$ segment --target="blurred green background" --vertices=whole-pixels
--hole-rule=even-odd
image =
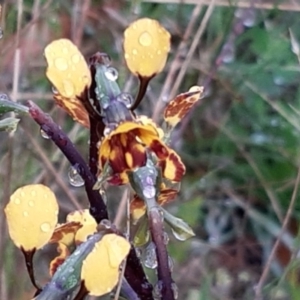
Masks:
[[[299,197],[297,193],[299,184],[300,82],[299,62],[300,54],[300,4],[295,1],[230,1],[193,1],[190,5],[182,1],[79,1],[44,1],[11,0],[2,2],[0,53],[0,91],[9,95],[13,100],[21,102],[31,99],[47,111],[72,139],[84,157],[88,156],[88,131],[72,121],[53,101],[51,86],[45,76],[46,65],[42,50],[53,39],[65,37],[76,43],[86,58],[98,51],[106,52],[112,57],[112,64],[119,72],[119,84],[126,91],[136,95],[138,80],[127,71],[122,48],[123,31],[135,18],[146,17],[158,19],[172,34],[172,48],[165,70],[152,80],[139,112],[152,117],[159,123],[162,118],[162,109],[166,102],[193,85],[205,85],[205,96],[200,103],[175,131],[172,144],[187,166],[187,173],[182,183],[180,194],[175,201],[167,206],[168,210],[187,221],[194,229],[196,237],[182,243],[171,236],[169,249],[174,262],[173,277],[179,289],[178,299],[196,300],[213,299],[300,299],[300,274],[298,269],[299,235]],[[62,221],[69,210],[88,206],[84,189],[72,187],[68,179],[69,163],[49,140],[42,139],[38,126],[27,117],[23,117],[15,134],[0,132],[0,206],[2,211],[12,192],[21,185],[39,182],[50,186],[59,199]],[[4,215],[0,214],[0,299],[30,299],[33,290],[29,282],[22,255],[9,240]],[[42,284],[48,281],[48,261],[53,257],[55,248],[46,247],[38,256],[37,276]],[[110,214],[113,218],[124,215],[118,209],[121,192],[111,188],[108,194]],[[261,291],[261,298],[256,298],[257,290]]]

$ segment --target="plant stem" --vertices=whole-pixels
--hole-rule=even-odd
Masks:
[[[50,116],[42,111],[36,104],[31,101],[28,101],[29,113],[34,120],[40,125],[42,129],[60,149],[69,161],[71,165],[75,167],[80,175],[84,181],[85,185],[85,189],[90,203],[90,213],[95,219],[98,224],[102,219],[107,219],[108,217],[106,206],[99,192],[92,189],[96,181],[96,177],[92,174],[89,168],[82,157],[68,137],[61,129],[53,120]]]
[[[148,210],[148,214],[149,226],[151,234],[152,241],[153,241],[156,247],[157,265],[158,279],[162,284],[162,288],[161,295],[162,299],[167,300],[174,300],[174,294],[172,289],[172,285],[173,281],[172,279],[168,261],[168,254],[163,235],[164,231],[163,220],[160,210],[157,206],[153,206]]]

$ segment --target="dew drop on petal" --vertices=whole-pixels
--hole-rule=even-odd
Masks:
[[[55,59],[54,64],[54,65],[58,70],[63,71],[64,71],[68,69],[68,64],[66,59],[62,57],[59,57]]]
[[[118,77],[118,71],[114,68],[110,67],[105,71],[105,75],[108,80],[112,81],[116,81]]]
[[[133,49],[132,52],[133,55],[137,55],[138,53],[137,49]]]
[[[75,167],[71,166],[69,169],[68,174],[69,183],[73,186],[76,187],[80,187],[84,185],[84,181],[80,175]]]
[[[81,56],[79,54],[76,54],[72,55],[71,59],[74,64],[77,64],[80,60]]]
[[[24,217],[28,217],[28,215],[29,215],[27,211],[24,211],[23,214]]]
[[[139,42],[142,46],[147,47],[151,45],[153,40],[152,41],[152,36],[148,33],[150,32],[145,31],[140,35],[139,40]]]
[[[34,206],[34,201],[29,201],[28,204],[31,208],[32,207]]]
[[[40,133],[43,138],[46,139],[50,139],[50,138],[47,134],[43,129],[40,129]]]
[[[68,54],[69,52],[68,48],[67,47],[63,47],[62,51],[64,54]]]
[[[40,227],[43,232],[49,232],[51,228],[51,225],[49,223],[45,222],[46,223],[42,223]]]
[[[14,203],[18,205],[21,204],[21,200],[18,198],[17,197],[14,201]]]

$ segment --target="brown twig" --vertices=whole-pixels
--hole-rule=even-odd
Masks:
[[[44,131],[49,137],[60,149],[64,154],[69,161],[70,161],[71,165],[75,167],[85,183],[85,187],[88,197],[90,204],[90,210],[91,214],[95,219],[98,223],[102,220],[108,218],[106,207],[100,194],[98,191],[93,190],[93,187],[96,181],[96,177],[90,172],[89,168],[82,157],[78,152],[68,137],[64,133],[57,124],[53,121],[51,117],[43,112],[38,106],[31,101],[28,101],[29,111],[31,116],[41,127]]]
[[[271,264],[274,258],[281,241],[282,236],[287,228],[289,222],[293,211],[297,195],[300,182],[300,168],[299,166],[297,176],[292,196],[289,206],[284,219],[283,222],[279,236],[278,236],[266,263],[260,278],[257,285],[256,284],[255,292],[255,296],[254,300],[257,300],[262,299],[262,289],[265,282],[271,266]]]

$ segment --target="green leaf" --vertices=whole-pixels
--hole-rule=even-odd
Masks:
[[[164,215],[164,219],[167,224],[171,227],[172,232],[176,239],[183,241],[184,241],[191,237],[195,236],[195,234],[192,229],[186,222],[181,219],[174,216],[167,211],[161,207],[161,209]]]
[[[2,120],[0,120],[0,131],[4,131],[13,132],[16,130],[18,123],[20,120],[20,119],[12,117],[9,117]]]
[[[2,94],[0,92],[0,114],[3,114],[9,112],[18,112],[28,113],[29,108],[25,106],[16,102],[10,101],[7,96],[8,95]]]

